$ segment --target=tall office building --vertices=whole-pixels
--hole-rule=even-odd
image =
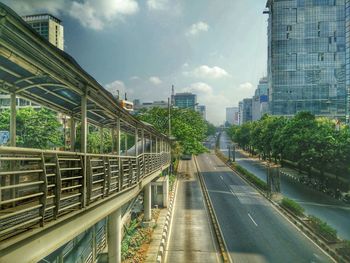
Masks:
[[[253,97],[252,106],[252,120],[255,121],[260,119],[264,114],[268,112],[268,81],[266,77],[262,78],[261,78],[258,85],[254,95]]]
[[[349,125],[350,119],[350,71],[350,0],[345,0],[346,2],[346,8],[345,12],[346,20],[345,26],[346,25],[345,31],[347,32],[345,34],[346,38],[346,89],[347,93],[346,110],[346,121]]]
[[[345,29],[345,0],[268,0],[266,6],[269,14],[268,25],[268,69],[269,91],[269,104],[270,112],[274,115],[291,116],[300,111],[308,111],[316,115],[345,119],[346,111],[346,99],[347,95],[345,57],[346,52]]]
[[[238,104],[238,125],[242,125],[243,123],[243,101],[240,101]]]
[[[46,39],[52,44],[59,48],[59,49],[64,50],[64,30],[62,24],[62,22],[57,18],[49,14],[39,14],[35,15],[31,15],[25,16],[22,17],[24,21],[25,21],[31,26],[42,36]]]
[[[230,124],[231,125],[239,125],[239,117],[238,119],[239,108],[237,107],[227,107],[226,110],[226,123]]]
[[[181,108],[186,108],[196,110],[197,101],[197,97],[196,94],[186,92],[184,93],[176,93],[174,96],[174,102],[176,107]]]
[[[242,109],[243,107],[242,116],[242,124],[246,123],[247,122],[252,121],[252,105],[253,101],[252,98],[245,98],[247,99],[243,99],[243,104]]]

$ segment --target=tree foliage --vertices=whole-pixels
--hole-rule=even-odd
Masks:
[[[350,131],[348,126],[342,125],[337,130],[335,121],[325,118],[318,118],[307,112],[300,112],[292,118],[279,117],[266,115],[259,121],[246,123],[241,126],[234,126],[230,128],[228,132],[232,139],[245,149],[258,154],[264,159],[288,160],[298,164],[299,168],[308,171],[312,168],[319,170],[322,178],[326,170],[337,175],[348,176],[349,172],[350,156]]]
[[[16,145],[19,147],[23,147],[47,149],[63,146],[63,141],[62,126],[59,122],[57,118],[57,114],[47,109],[43,108],[36,110],[30,107],[26,107],[17,110],[16,122]],[[10,110],[5,109],[0,112],[0,130],[9,131],[10,123]]]
[[[203,120],[199,113],[189,109],[171,109],[171,135],[175,137],[181,148],[181,150],[177,150],[188,154],[198,154],[204,152],[206,149],[202,144],[203,139],[204,140],[208,133],[215,133],[215,129],[213,132],[213,127]],[[151,109],[142,111],[137,117],[141,120],[147,122],[151,124],[158,130],[162,133],[168,134],[168,109],[158,108],[156,107]]]

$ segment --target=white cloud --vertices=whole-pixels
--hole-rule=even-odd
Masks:
[[[162,81],[160,78],[156,76],[153,76],[149,78],[149,80],[152,84],[159,85],[163,82]]]
[[[196,68],[191,72],[186,71],[182,73],[186,76],[192,76],[198,78],[206,78],[217,79],[226,77],[230,76],[226,70],[217,66],[211,67],[206,65],[202,65]]]
[[[117,80],[114,81],[110,83],[105,85],[105,89],[109,91],[113,96],[117,97],[118,95],[118,90],[119,92],[119,96],[120,98],[124,98],[125,92],[129,95],[133,95],[134,93],[135,92],[131,89],[126,87],[126,86],[123,81]]]
[[[116,19],[120,19],[127,15],[131,15],[136,13],[139,9],[138,3],[134,0],[101,0],[97,1],[91,0],[86,0],[83,2],[79,2],[73,1],[69,12],[70,16],[71,16],[79,20],[79,21],[84,27],[91,28],[96,30],[100,30],[104,28],[106,24]]]
[[[137,0],[80,0],[15,0],[17,1],[9,0],[4,0],[4,2],[14,9],[17,12],[21,14],[31,14],[39,12],[48,12],[55,15],[66,14],[76,19],[85,27],[97,30],[102,30],[108,24],[117,19],[121,20],[126,16],[136,14],[139,10],[139,6]]]
[[[140,77],[135,75],[135,76],[130,77],[130,80],[134,81],[139,80],[140,80]]]
[[[147,3],[148,8],[151,10],[162,10],[167,9],[169,2],[168,0],[148,0]]]
[[[186,35],[188,36],[192,36],[196,35],[201,32],[205,32],[209,30],[209,25],[206,23],[202,21],[196,23],[191,25],[189,29],[187,30]]]

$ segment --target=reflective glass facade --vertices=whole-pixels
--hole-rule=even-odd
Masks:
[[[275,115],[283,115],[290,116],[299,111],[309,111],[316,115],[335,117],[345,119],[346,109],[346,72],[345,61],[346,47],[345,24],[345,0],[270,0],[267,4],[269,11],[268,34],[268,62],[269,100],[270,112]]]

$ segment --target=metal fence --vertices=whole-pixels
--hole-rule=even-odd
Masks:
[[[42,226],[46,223],[90,205],[99,200],[134,187],[145,177],[160,170],[170,162],[170,156],[169,152],[153,153],[144,153],[137,156],[124,156],[101,154],[86,154],[75,152],[52,151],[7,147],[0,147],[0,241],[34,227]]]

